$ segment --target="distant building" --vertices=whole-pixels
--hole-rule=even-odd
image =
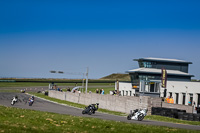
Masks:
[[[198,104],[200,104],[200,83],[198,82],[191,82],[191,77],[195,76],[188,73],[189,64],[193,63],[181,60],[174,59],[154,58],[141,58],[139,59],[134,59],[134,61],[138,61],[139,67],[138,69],[133,69],[126,72],[130,74],[131,79],[130,83],[125,83],[119,82],[119,91],[121,91],[121,95],[134,96],[144,95],[145,96],[159,97],[170,96],[174,98],[175,103],[179,104],[183,104],[187,105],[187,104],[189,100],[194,101]],[[166,88],[162,88],[161,83],[162,69],[165,69],[167,73],[167,79]]]

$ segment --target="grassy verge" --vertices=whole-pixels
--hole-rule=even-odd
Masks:
[[[145,119],[147,120],[151,120],[160,121],[173,123],[182,124],[195,125],[199,125],[200,127],[200,121],[190,121],[177,119],[173,118],[165,117],[157,115],[149,115],[151,116],[146,116]]]
[[[40,86],[49,86],[49,83],[45,83],[31,82],[0,82],[0,87],[25,87]],[[58,87],[61,86],[82,86],[82,83],[76,83],[78,84],[74,83],[55,83]],[[101,87],[106,86],[112,86],[115,84],[113,83],[88,83],[88,86],[103,86]]]
[[[50,84],[46,83],[41,83],[27,82],[0,82],[0,87],[24,87],[39,86],[47,86]]]
[[[118,132],[129,133],[134,133],[138,132],[143,133],[150,132],[154,133],[154,132],[158,133],[169,132],[192,133],[196,133],[200,131],[179,129],[166,127],[156,126],[143,125],[126,123],[120,122],[111,121],[94,118],[88,118],[71,116],[45,112],[36,111],[24,109],[15,108],[0,106],[0,132],[9,132],[13,133],[20,132],[20,133],[27,132],[31,133],[40,132],[51,132],[49,133],[61,132],[72,133],[70,132],[77,133],[100,133],[105,132],[114,133]]]
[[[10,92],[19,93],[22,92],[20,90],[8,89],[0,89],[0,93],[3,92],[9,92],[12,93]]]

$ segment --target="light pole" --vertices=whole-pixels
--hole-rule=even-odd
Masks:
[[[87,66],[86,78],[86,92],[87,94],[88,82],[88,74],[89,68]]]
[[[86,73],[74,73],[59,71],[51,70],[50,73],[54,73],[65,74],[63,73],[74,75],[83,75],[83,79],[82,83],[83,85],[81,86],[84,86],[84,75],[86,75],[86,88],[85,93],[87,93],[88,83],[88,77],[89,67],[87,67],[87,69]]]

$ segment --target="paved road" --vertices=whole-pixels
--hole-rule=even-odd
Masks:
[[[165,126],[170,127],[187,129],[200,130],[200,126],[186,125],[169,123],[165,122],[161,122],[145,120],[141,121],[129,120],[126,119],[126,117],[118,116],[107,114],[97,112],[94,114],[90,116],[91,115],[82,115],[82,109],[80,109],[72,107],[62,105],[47,101],[36,97],[33,106],[28,106],[28,104],[25,104],[25,102],[30,96],[23,93],[0,93],[0,105],[3,105],[11,107],[10,103],[13,96],[18,95],[19,99],[23,100],[22,101],[17,103],[13,106],[12,107],[37,110],[51,112],[62,114],[67,114],[76,116],[91,117],[103,119],[107,120],[111,120],[124,122],[131,123],[144,124],[148,125]]]

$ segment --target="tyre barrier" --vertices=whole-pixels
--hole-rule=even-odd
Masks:
[[[47,90],[44,94],[47,96],[48,96],[48,92]]]
[[[153,107],[152,108],[152,115],[158,115],[167,117],[179,119],[183,120],[194,121],[200,121],[200,114],[198,114],[186,113],[186,110],[182,110],[171,108],[154,107]]]

